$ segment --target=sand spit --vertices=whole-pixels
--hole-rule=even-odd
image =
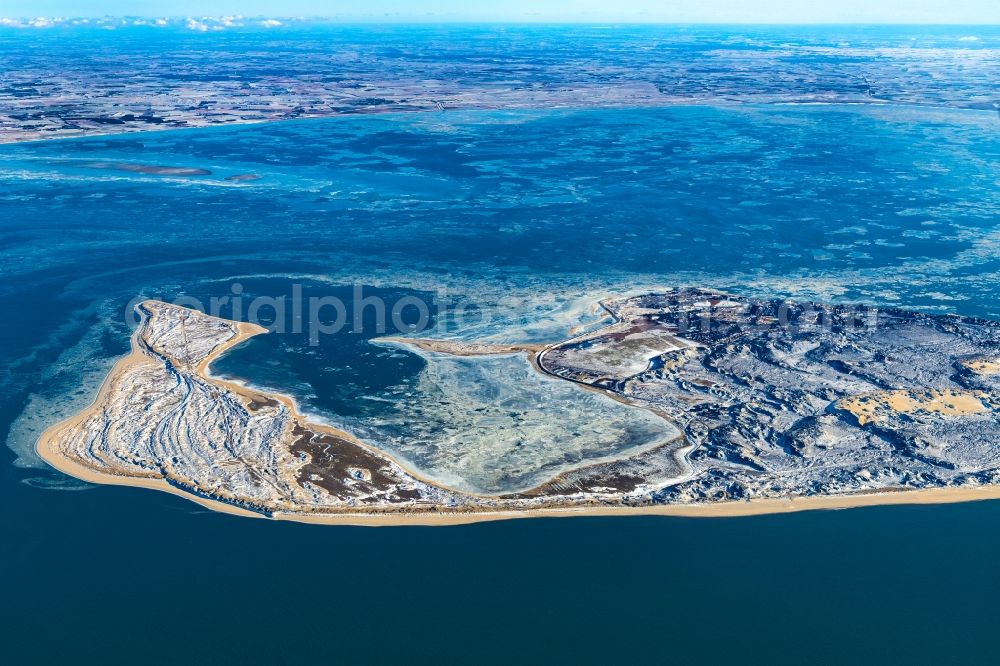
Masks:
[[[915,489],[901,488],[861,494],[818,496],[806,496],[783,499],[708,502],[691,504],[628,506],[590,505],[568,505],[546,508],[515,510],[496,510],[472,512],[449,511],[403,514],[366,514],[288,515],[276,514],[274,518],[312,524],[367,526],[437,526],[460,525],[499,520],[534,518],[633,516],[656,516],[686,518],[734,518],[817,510],[839,510],[880,506],[925,505],[980,501],[1000,499],[1000,486]]]
[[[248,338],[267,331],[259,326],[215,318],[192,310],[155,301],[147,301],[137,306],[143,320],[132,338],[132,352],[113,367],[91,407],[44,432],[36,446],[40,456],[55,467],[85,481],[143,486],[178,492],[215,509],[221,504],[264,515],[285,511],[343,510],[362,503],[404,505],[416,500],[435,504],[454,500],[453,495],[403,471],[396,462],[341,430],[305,421],[287,396],[266,395],[209,375],[206,368],[217,356]]]
[[[379,344],[396,344],[414,347],[425,351],[460,356],[496,355],[522,352],[530,354],[535,354],[545,349],[546,345],[538,344],[487,344],[461,341],[392,337],[373,338],[372,342]]]

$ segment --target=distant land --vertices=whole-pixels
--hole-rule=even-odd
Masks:
[[[841,26],[698,26],[640,25],[598,26],[400,25],[368,27],[295,21],[222,19],[111,19],[53,24],[39,30],[0,25],[0,52],[6,59],[4,83],[0,84],[0,142],[374,113],[482,109],[635,108],[693,104],[902,104],[986,110],[997,110],[994,49],[1000,38],[1000,28],[989,26],[867,26],[860,30]],[[74,55],[68,59],[52,42],[72,38]],[[157,64],[124,56],[139,45]]]

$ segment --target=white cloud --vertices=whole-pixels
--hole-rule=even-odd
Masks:
[[[277,27],[283,25],[282,22],[274,19],[267,19],[260,21],[260,25],[267,27]]]

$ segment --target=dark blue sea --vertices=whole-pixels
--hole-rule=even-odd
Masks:
[[[212,367],[216,373],[289,394],[315,417],[374,436],[389,407],[420,391],[421,356],[368,343],[373,336],[429,330],[440,336],[493,341],[552,341],[600,319],[590,308],[598,297],[659,286],[698,285],[750,295],[865,303],[1000,318],[1000,120],[994,108],[958,108],[939,95],[916,103],[808,104],[703,103],[649,108],[473,110],[365,115],[0,145],[0,310],[9,317],[0,329],[2,477],[0,634],[7,663],[436,663],[961,663],[991,660],[1000,586],[1000,503],[871,508],[734,519],[620,518],[526,519],[448,528],[361,528],[300,525],[211,513],[179,497],[133,488],[88,486],[48,469],[32,451],[39,432],[88,404],[112,362],[128,350],[132,304],[149,297],[198,305],[238,319],[256,318],[276,329],[231,351]],[[335,298],[346,307],[340,322],[334,307],[310,317],[309,299]],[[372,296],[399,312],[380,325],[377,310],[354,307]],[[866,35],[865,49],[898,48],[903,36]],[[307,303],[301,318],[274,306],[282,297]]]

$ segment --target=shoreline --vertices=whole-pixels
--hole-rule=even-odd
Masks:
[[[243,517],[293,522],[312,525],[336,525],[362,527],[413,527],[456,526],[504,520],[587,517],[657,516],[669,518],[710,519],[736,518],[826,510],[845,510],[879,506],[930,505],[1000,500],[1000,486],[952,487],[921,489],[899,489],[850,495],[806,496],[711,503],[655,505],[636,507],[592,506],[568,506],[517,510],[473,511],[422,510],[408,512],[374,512],[276,513],[269,515],[218,500],[199,496],[172,485],[160,477],[140,478],[104,474],[57,455],[44,455],[52,452],[39,448],[39,454],[58,471],[88,483],[143,488],[169,493],[216,512]]]
[[[363,513],[319,514],[275,514],[272,519],[314,524],[369,526],[444,526],[526,518],[638,516],[654,516],[701,519],[722,518],[735,518],[818,510],[842,510],[878,506],[922,505],[952,504],[1000,499],[1000,486],[981,486],[977,487],[949,487],[918,489],[899,489],[852,495],[806,496],[711,503],[654,505],[640,507],[586,506],[468,512],[428,512],[420,514],[367,514]]]
[[[40,136],[28,138],[10,138],[0,136],[0,147],[15,146],[44,142],[81,140],[143,134],[160,134],[213,128],[244,127],[277,123],[300,122],[337,118],[354,118],[366,116],[425,114],[438,114],[458,112],[541,112],[563,111],[574,112],[601,110],[656,109],[682,107],[730,108],[751,107],[839,107],[909,108],[919,110],[943,110],[953,112],[995,114],[995,110],[970,106],[958,106],[933,102],[921,103],[913,101],[895,102],[867,98],[855,100],[803,100],[745,101],[725,99],[704,100],[700,99],[671,100],[634,104],[569,105],[544,107],[538,106],[522,106],[498,107],[480,106],[437,108],[370,110],[278,118],[244,119],[222,123],[207,123],[165,127],[140,127],[115,131],[102,131],[59,134],[54,136]]]

